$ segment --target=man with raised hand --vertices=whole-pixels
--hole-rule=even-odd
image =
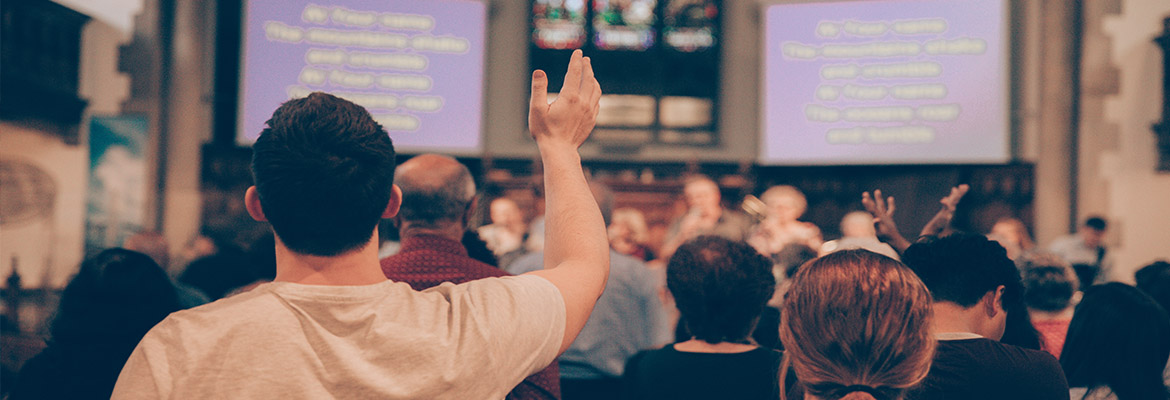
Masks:
[[[577,151],[594,126],[600,89],[588,60],[577,50],[572,56],[561,94],[552,105],[546,101],[547,78],[542,70],[534,72],[530,126],[544,159],[548,220],[546,269],[522,276],[482,279],[458,285],[444,284],[420,293],[384,277],[377,258],[377,222],[397,214],[402,192],[393,183],[395,152],[386,132],[358,105],[321,92],[289,101],[276,110],[254,146],[253,169],[256,185],[248,189],[244,205],[255,219],[270,222],[276,235],[277,280],[239,295],[169,316],[143,338],[122,370],[113,398],[273,398],[500,399],[527,376],[547,366],[573,342],[602,291],[608,274],[607,239],[600,212],[587,187]]]

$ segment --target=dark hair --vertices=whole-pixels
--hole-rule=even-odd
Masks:
[[[1122,283],[1113,282],[1087,288],[1072,318],[1060,360],[1071,387],[1093,388],[1107,386],[1120,400],[1141,399],[1165,399],[1169,396],[1162,380],[1163,370],[1170,355],[1170,318],[1156,302],[1136,288]]]
[[[288,248],[298,253],[321,256],[333,256],[361,247],[369,240],[391,196],[395,163],[395,151],[387,133],[361,106],[325,93],[315,92],[306,97],[287,101],[276,110],[253,147],[252,171],[263,212],[281,241]]]
[[[56,314],[51,324],[48,347],[24,364],[16,381],[6,380],[2,382],[13,398],[109,398],[122,369],[134,348],[146,333],[169,314],[181,308],[175,288],[164,270],[148,255],[120,248],[103,250],[82,262],[79,272],[71,280],[62,293]]]
[[[1025,289],[1024,296],[1024,303],[1030,308],[1038,310],[1051,312],[1063,310],[1069,306],[1077,287],[1076,276],[1070,276],[1065,267],[1051,266],[1038,266],[1040,267],[1024,268],[1023,281]]]
[[[402,203],[398,217],[424,228],[439,228],[443,222],[458,221],[474,200],[476,193],[474,181],[470,172],[464,165],[456,163],[456,168],[452,168],[443,176],[432,171],[421,176],[404,172],[410,169],[400,169],[394,178],[403,193]]]
[[[157,263],[147,255],[120,248],[111,248],[103,251],[84,261],[79,270],[63,291],[57,311],[50,328],[51,343],[69,346],[108,346],[125,349],[125,358],[146,332],[169,314],[181,308],[173,283]]]
[[[1002,343],[1034,350],[1043,350],[1042,340],[1038,331],[1032,322],[1026,306],[1023,302],[1016,302],[1005,310],[1006,315],[1003,336],[998,340]]]
[[[689,331],[696,338],[713,344],[723,342],[748,342],[751,333],[766,303],[773,295],[775,279],[771,272],[771,263],[753,248],[745,243],[714,236],[701,236],[682,245],[669,260],[667,267],[667,286],[672,294]]]
[[[464,231],[461,240],[462,244],[468,253],[468,257],[494,267],[498,267],[498,260],[494,253],[488,248],[486,243],[482,239],[476,231]]]
[[[909,247],[902,256],[902,261],[918,275],[930,290],[935,301],[951,302],[967,308],[974,306],[985,295],[1001,285],[1005,287],[1002,298],[1005,310],[1013,309],[1016,302],[1021,301],[1023,289],[1019,273],[1014,264],[1006,255],[1006,250],[996,242],[981,235],[958,233],[941,238],[926,237]]]
[[[1163,261],[1157,261],[1138,270],[1135,274],[1136,286],[1160,304],[1165,310],[1170,311],[1170,263]]]
[[[261,278],[257,276],[256,270],[250,262],[248,254],[233,245],[221,249],[216,253],[199,258],[191,262],[179,276],[177,280],[181,283],[197,289],[213,301],[224,297],[236,289],[254,282]],[[275,249],[273,255],[275,259]]]
[[[1106,230],[1107,226],[1107,220],[1101,217],[1097,216],[1093,216],[1086,219],[1084,226],[1101,231]]]

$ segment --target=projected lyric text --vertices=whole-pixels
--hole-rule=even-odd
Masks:
[[[952,64],[956,57],[978,58],[988,52],[988,44],[985,38],[967,36],[947,37],[948,21],[942,18],[921,18],[891,21],[823,20],[817,23],[815,33],[818,43],[787,41],[779,43],[781,53],[786,62],[817,63],[819,76],[805,78],[821,82],[812,93],[794,94],[806,98],[803,109],[804,119],[813,126],[823,127],[826,142],[830,144],[921,144],[935,142],[938,125],[956,121],[963,112],[959,101],[947,101],[950,90],[946,82],[942,59]]]
[[[274,45],[289,44],[288,51],[303,52],[303,64],[295,83],[286,87],[288,98],[303,97],[314,91],[326,91],[365,107],[388,131],[411,132],[418,131],[426,119],[423,115],[441,113],[446,102],[445,97],[433,91],[438,74],[430,73],[432,65],[429,55],[471,55],[469,38],[451,35],[432,35],[437,23],[430,15],[353,10],[337,6],[322,6],[310,4],[302,9],[300,22],[265,20],[263,27],[265,38]],[[481,60],[465,60],[472,64],[479,64]]]

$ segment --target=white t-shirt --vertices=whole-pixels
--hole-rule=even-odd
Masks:
[[[557,356],[565,329],[565,304],[556,286],[538,276],[515,276],[477,280],[459,285],[447,283],[421,292],[413,291],[407,284],[389,281],[368,286],[322,286],[277,282],[265,284],[251,291],[196,308],[175,313],[154,327],[137,346],[121,373],[112,396],[116,399],[213,399],[224,398],[279,399],[373,398],[386,399],[501,399],[525,377],[549,365]]]

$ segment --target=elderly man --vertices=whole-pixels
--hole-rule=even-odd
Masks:
[[[469,170],[455,159],[443,155],[425,154],[414,157],[400,165],[395,175],[395,181],[402,190],[403,200],[398,214],[394,219],[399,229],[402,244],[399,253],[381,260],[382,272],[392,281],[409,283],[416,290],[424,290],[446,282],[458,284],[478,279],[511,275],[504,271],[471,258],[460,241],[474,212],[476,188]],[[559,390],[557,363],[527,378],[508,395],[507,399],[559,399]]]

